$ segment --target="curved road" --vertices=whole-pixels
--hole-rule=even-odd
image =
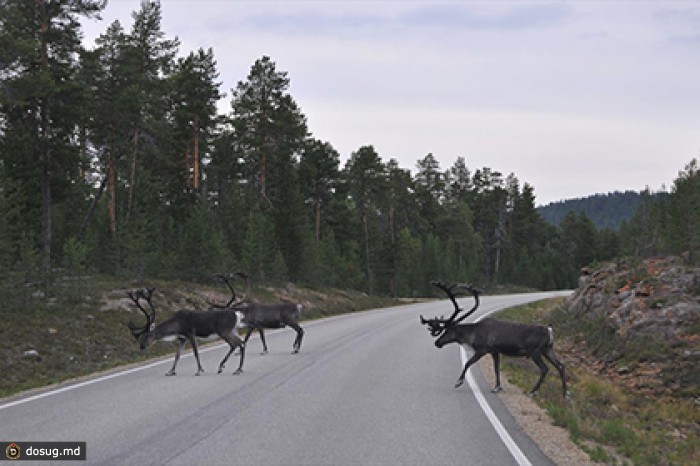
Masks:
[[[180,360],[177,377],[163,377],[173,358],[0,403],[0,441],[86,441],[88,464],[336,464],[467,464],[471,465],[552,464],[520,429],[486,385],[478,370],[472,373],[478,397],[467,383],[459,389],[452,388],[461,368],[460,347],[452,344],[439,351],[418,316],[450,315],[452,307],[448,300],[357,313],[303,323],[306,333],[300,355],[290,355],[294,332],[288,329],[268,333],[268,356],[260,356],[261,344],[256,337],[249,342],[243,375],[232,376],[238,357],[232,356],[223,375],[215,371],[226,350],[223,345],[210,346],[201,352],[205,375],[195,378],[195,364],[190,352]],[[530,294],[483,297],[479,314],[563,293]],[[493,415],[491,421],[477,398],[482,397]],[[472,299],[464,297],[462,308],[471,308]],[[544,383],[558,383],[557,379],[549,377]]]

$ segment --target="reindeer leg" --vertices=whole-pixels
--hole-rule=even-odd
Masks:
[[[563,393],[565,398],[570,398],[571,395],[567,388],[567,384],[565,376],[565,368],[563,364],[557,359],[554,353],[553,348],[550,347],[545,350],[543,354],[547,360],[548,360],[552,363],[559,373],[561,378],[562,382]]]
[[[186,341],[186,339],[182,337],[178,338],[179,345],[178,345],[176,354],[175,359],[171,368],[165,375],[168,376],[172,376],[176,375],[176,367],[178,362],[180,358],[181,351]]]
[[[217,373],[219,374],[223,371],[225,364],[229,358],[236,348],[241,346],[243,343],[234,330],[232,330],[230,334],[226,335],[221,335],[219,336],[229,344],[230,348],[228,352],[221,362]]]
[[[252,334],[252,332],[256,329],[253,327],[247,327],[247,332],[243,340],[243,344],[247,344],[248,341]],[[240,355],[240,349],[239,352],[234,354]]]
[[[201,365],[199,357],[198,352],[196,341],[196,338],[193,336],[189,336],[191,337],[188,337],[195,357],[198,368],[198,369],[195,375],[197,376],[201,375],[204,371],[203,367]]]
[[[304,332],[303,328],[296,322],[294,322],[287,324],[291,327],[296,331],[297,335],[294,342],[293,346],[293,350],[292,354],[297,354],[300,350],[301,345]]]
[[[463,384],[468,368],[487,353],[479,352],[473,355],[467,362],[464,367],[455,385],[455,389],[459,387]]]
[[[540,376],[536,384],[533,388],[528,394],[530,396],[536,395],[543,381],[549,370],[548,366],[546,364],[542,358],[542,355],[540,351],[536,351],[531,354],[532,359],[537,365],[540,369]]]
[[[260,355],[264,355],[268,354],[268,350],[265,339],[264,334],[263,328],[261,327],[258,328],[258,329],[261,341],[263,346],[263,350]]]
[[[243,371],[243,365],[245,354],[245,350],[246,346],[244,342],[239,339],[241,338],[235,337],[238,341],[238,345],[240,346],[240,359],[239,366],[236,371],[234,371],[233,375],[238,375],[242,373]]]
[[[490,392],[496,393],[502,390],[500,379],[500,369],[499,371],[500,356],[498,352],[492,352],[491,355],[493,360],[494,368],[496,383],[494,389]]]

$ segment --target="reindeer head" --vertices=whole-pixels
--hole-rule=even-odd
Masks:
[[[432,319],[426,319],[421,315],[421,323],[427,326],[432,337],[439,337],[434,344],[441,349],[444,345],[457,341],[458,337],[455,331],[456,326],[465,319],[475,312],[479,305],[479,298],[480,290],[469,284],[454,284],[449,286],[441,282],[432,282],[430,283],[444,291],[452,302],[455,309],[452,315],[447,319],[436,317]],[[475,305],[471,310],[462,316],[455,320],[458,314],[463,311],[458,305],[454,291],[459,289],[463,289],[471,292],[475,299]]]
[[[152,294],[155,288],[148,288],[146,289],[140,289],[133,292],[130,291],[127,293],[129,297],[136,305],[146,318],[146,322],[144,326],[140,327],[136,325],[131,321],[127,324],[132,334],[139,344],[142,350],[155,341],[155,336],[153,330],[155,326],[155,309],[151,301]],[[140,301],[141,297],[146,300],[151,310],[150,314],[141,306]]]
[[[442,332],[439,337],[435,342],[435,347],[441,348],[447,344],[460,341],[460,337],[457,331],[457,324],[454,322],[445,322]]]
[[[420,318],[422,324],[427,326],[431,336],[436,337],[440,335],[444,331],[445,327],[445,320],[442,318],[425,319],[421,314]]]

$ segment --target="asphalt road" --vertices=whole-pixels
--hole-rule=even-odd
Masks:
[[[256,336],[249,341],[243,375],[233,376],[239,357],[232,356],[221,376],[215,372],[228,347],[218,345],[206,348],[201,355],[206,374],[195,378],[195,364],[190,351],[180,360],[177,377],[164,377],[173,358],[0,403],[0,441],[13,441],[23,445],[41,441],[85,441],[88,464],[285,464],[398,464],[407,465],[466,464],[471,465],[552,464],[522,431],[485,384],[478,369],[472,373],[477,385],[452,388],[461,369],[460,348],[451,344],[439,351],[418,316],[450,315],[452,307],[448,300],[364,312],[303,323],[306,333],[300,354],[290,355],[295,334],[290,328],[268,333],[269,355],[260,356],[261,344]],[[482,297],[481,313],[555,295],[553,293]],[[472,388],[481,393],[498,420],[489,420]],[[461,307],[471,308],[472,299],[465,298]],[[544,383],[559,383],[556,377],[549,377]]]

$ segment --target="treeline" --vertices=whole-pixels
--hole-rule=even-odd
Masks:
[[[617,192],[602,194],[595,194],[587,197],[557,201],[537,208],[538,213],[550,224],[559,225],[569,211],[584,213],[594,224],[599,229],[607,228],[618,229],[622,222],[630,220],[636,210],[642,195],[636,191]]]
[[[106,2],[95,0],[0,0],[0,47],[3,51],[0,92],[0,268],[8,278],[49,284],[57,269],[76,274],[104,274],[131,279],[157,278],[206,279],[216,272],[245,269],[260,283],[296,282],[307,286],[354,288],[377,294],[406,296],[430,294],[429,281],[438,278],[472,281],[482,285],[512,284],[541,289],[574,287],[581,265],[615,256],[622,251],[647,252],[659,247],[678,248],[677,234],[697,235],[697,211],[694,234],[686,222],[667,234],[648,224],[659,221],[671,228],[670,216],[677,214],[672,192],[664,209],[641,202],[641,213],[619,232],[597,229],[584,214],[570,214],[555,228],[536,213],[534,187],[488,167],[470,169],[462,157],[444,171],[432,153],[417,161],[415,174],[381,155],[369,144],[357,148],[343,165],[332,143],[315,139],[299,106],[289,92],[290,78],[268,57],[262,56],[230,93],[230,112],[218,115],[216,104],[223,97],[212,48],[181,55],[178,40],[167,38],[161,29],[161,3],[143,0],[128,32],[117,22],[111,23],[90,51],[81,45],[78,17],[98,14]],[[697,169],[691,169],[677,181],[685,189],[685,179],[697,185]],[[697,238],[682,243],[696,249]]]

